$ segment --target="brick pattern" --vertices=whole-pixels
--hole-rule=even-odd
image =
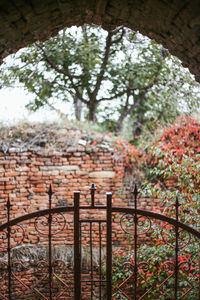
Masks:
[[[82,148],[78,147],[71,152],[64,152],[60,153],[56,152],[16,152],[0,153],[0,222],[3,223],[6,219],[6,203],[9,197],[11,204],[11,217],[12,219],[31,212],[48,208],[48,191],[50,183],[53,190],[52,207],[71,205],[73,204],[73,199],[74,191],[81,190],[81,204],[90,204],[90,187],[93,182],[97,189],[95,193],[95,202],[101,204],[106,204],[106,192],[113,192],[113,205],[118,206],[124,206],[133,205],[131,193],[131,185],[133,188],[134,178],[129,179],[129,187],[125,182],[125,170],[123,161],[115,160],[115,156],[112,151],[101,149],[86,151]],[[153,199],[140,199],[138,207],[151,210],[159,206],[159,200]]]
[[[7,219],[6,203],[9,197],[11,204],[11,219],[18,217],[31,212],[48,208],[48,193],[49,185],[52,184],[52,188],[54,193],[52,199],[52,207],[73,205],[74,190],[81,190],[81,204],[90,204],[90,189],[91,183],[95,183],[97,189],[95,197],[96,203],[105,204],[106,200],[106,192],[111,191],[113,194],[113,203],[116,205],[127,205],[127,200],[119,197],[118,191],[122,183],[124,174],[124,167],[122,162],[116,164],[115,159],[112,152],[104,150],[94,151],[87,153],[77,147],[76,151],[59,154],[57,153],[44,153],[23,152],[0,153],[0,222],[5,223]],[[35,220],[23,222],[23,228],[18,226],[13,227],[11,239],[12,247],[25,243],[37,244],[39,242],[43,244],[47,244],[47,236],[39,235],[36,231],[35,224]],[[65,230],[59,234],[54,241],[54,245],[63,244],[73,244],[73,216],[69,214],[65,215],[66,223]],[[59,230],[63,225],[63,221],[62,217],[56,216],[54,218],[55,222],[52,227],[53,232]],[[44,217],[37,221],[39,231],[46,231],[45,224],[48,220]],[[90,211],[90,218],[96,217],[96,211]],[[81,218],[88,218],[87,212],[83,212]],[[5,238],[5,233],[0,237],[1,243]],[[95,238],[95,244],[99,244],[97,235]],[[105,218],[105,214],[98,217]],[[88,242],[87,236],[84,243]],[[60,219],[61,225],[57,225]]]
[[[97,149],[89,152],[77,147],[77,149],[71,152],[61,153],[55,152],[16,152],[0,153],[0,223],[6,222],[7,216],[6,207],[6,203],[9,197],[11,204],[11,219],[15,218],[34,211],[48,208],[48,193],[49,184],[52,184],[53,192],[52,203],[52,207],[67,205],[73,205],[73,191],[77,190],[81,190],[81,204],[90,204],[90,190],[91,183],[95,183],[97,189],[95,195],[95,199],[96,203],[106,204],[106,192],[113,192],[113,205],[120,206],[124,206],[133,205],[130,194],[130,190],[124,183],[124,166],[123,162],[116,161],[113,152],[107,150]],[[14,226],[11,233],[12,259],[22,261],[24,268],[18,270],[16,264],[14,271],[17,276],[21,280],[28,286],[32,285],[32,282],[37,279],[37,265],[41,259],[48,265],[48,216],[23,222],[20,226]],[[73,271],[73,245],[74,241],[73,232],[73,213],[64,213],[66,225],[62,216],[54,215],[52,225],[52,233],[58,232],[52,238],[53,257],[64,261],[69,270],[66,274],[61,275],[62,279],[71,286],[63,295],[60,299],[71,299],[73,291],[73,283],[72,279]],[[83,277],[89,278],[88,267],[90,265],[89,256],[89,228],[88,224],[82,223],[83,232],[82,236],[83,252]],[[123,247],[127,248],[129,245],[128,240],[121,228],[119,219],[115,214],[113,217],[113,247]],[[16,295],[17,299],[38,299],[32,292],[23,286],[21,286],[16,280],[12,282],[13,295]],[[94,253],[96,264],[96,270],[98,271],[98,251],[99,242],[98,225],[94,225],[93,230],[93,241]],[[153,209],[157,204],[157,200],[145,199],[139,199],[139,208],[148,209]],[[7,262],[6,249],[6,232],[0,236],[1,260]],[[102,224],[102,259],[105,259],[106,230],[106,226]],[[93,210],[88,215],[88,211],[81,212],[81,218],[97,218],[97,212]],[[38,288],[46,294],[45,286],[47,286],[44,278],[43,282],[38,284]],[[86,291],[89,292],[88,285],[83,285],[83,294],[87,295]],[[98,213],[98,219],[105,219],[105,212]],[[6,279],[2,284],[1,292],[5,294]],[[59,291],[56,289],[59,284],[54,283],[53,289],[56,295]],[[146,241],[151,238],[142,236],[139,241]],[[67,274],[67,278],[63,277]]]
[[[69,152],[61,154],[47,153],[40,154],[28,152],[4,154],[0,152],[0,195],[1,223],[5,220],[5,206],[9,195],[12,206],[11,210],[12,218],[17,217],[25,213],[29,213],[36,210],[48,208],[48,197],[47,193],[50,184],[52,184],[53,192],[53,206],[64,205],[71,205],[73,202],[73,191],[77,190],[81,190],[81,204],[88,204],[90,200],[88,195],[91,183],[95,183],[98,189],[96,196],[96,202],[105,203],[105,193],[109,191],[113,192],[113,201],[116,205],[122,202],[118,194],[118,190],[123,180],[124,170],[123,162],[116,164],[112,153],[105,151],[86,153],[78,150],[75,152]]]
[[[91,204],[90,187],[93,182],[96,186],[95,199],[95,204],[106,204],[106,192],[113,192],[112,202],[114,206],[133,206],[133,198],[129,184],[133,186],[133,179],[130,174],[126,174],[123,161],[116,160],[115,152],[109,150],[96,148],[89,151],[77,146],[73,151],[64,152],[60,153],[56,152],[46,152],[42,151],[38,152],[29,151],[16,152],[0,153],[0,220],[1,224],[7,222],[7,215],[6,204],[9,196],[11,204],[11,219],[39,210],[48,208],[49,203],[47,195],[50,183],[53,190],[52,207],[65,206],[73,206],[74,191],[81,190],[81,205]],[[48,216],[23,222],[22,226],[14,226],[12,230],[11,241],[12,247],[24,244],[48,244],[48,231],[47,220]],[[65,213],[63,218],[57,214],[53,216],[52,232],[60,232],[55,237],[53,242],[54,246],[59,245],[73,245],[73,213]],[[120,226],[120,221],[116,214],[113,218],[113,244],[116,246],[123,245],[127,246],[127,240]],[[138,199],[138,208],[150,210],[161,210],[159,199]],[[94,210],[81,212],[81,219],[94,218],[105,219],[105,211],[100,213]],[[82,226],[84,233],[82,242],[86,245],[89,243],[88,236],[89,236],[87,224],[83,223]],[[99,244],[98,230],[94,230],[93,243],[96,248]],[[0,241],[5,249],[6,247],[6,232],[0,236]],[[105,228],[102,234],[102,244],[106,239],[106,233]],[[64,229],[62,228],[66,222]]]
[[[22,152],[0,153],[0,207],[1,211],[0,218],[1,223],[6,222],[7,218],[6,203],[9,197],[11,204],[11,219],[18,217],[31,212],[48,208],[48,197],[47,192],[51,183],[54,193],[52,199],[52,207],[61,206],[69,206],[73,205],[73,196],[75,190],[81,190],[81,204],[90,204],[90,190],[91,183],[95,183],[97,189],[95,195],[95,202],[101,204],[106,204],[106,192],[113,192],[113,205],[118,206],[128,206],[133,205],[132,197],[128,188],[124,183],[124,166],[123,162],[116,161],[113,152],[106,150],[98,149],[87,152],[82,148],[78,147],[71,152],[62,153],[52,152],[47,153],[43,152],[38,153],[34,152]],[[35,230],[34,219],[30,222],[23,224],[24,231],[23,240],[24,243],[37,243],[42,241],[46,243],[44,238],[38,237]],[[64,237],[68,236],[67,241],[65,238],[65,243],[69,244],[73,244],[73,223],[72,216],[65,217],[68,220],[67,231],[63,232],[54,244],[61,244]],[[152,210],[160,206],[158,199],[140,199],[138,205],[139,208]],[[12,237],[12,245],[15,246],[22,242],[22,229],[14,227],[13,232],[17,232]],[[122,240],[122,235],[118,222],[115,221],[113,237],[117,245],[117,240]],[[90,218],[96,217],[96,211],[90,211]],[[80,216],[83,218],[88,218],[87,211]],[[105,214],[98,217],[105,218]],[[98,245],[98,237],[96,237],[96,242]]]

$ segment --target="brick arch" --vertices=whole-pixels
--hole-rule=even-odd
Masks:
[[[84,23],[91,23],[102,24],[103,28],[107,29],[115,27],[122,24],[135,30],[137,30],[163,44],[173,54],[180,58],[185,66],[189,67],[192,73],[196,75],[196,79],[200,81],[200,6],[198,0],[113,0],[14,0],[2,0],[0,4],[0,57],[2,58],[39,39],[44,40],[50,36],[55,34],[65,26],[80,25]]]

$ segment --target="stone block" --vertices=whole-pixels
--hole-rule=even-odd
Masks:
[[[42,171],[44,173],[54,174],[53,173],[56,175],[58,173],[62,172],[65,173],[69,172],[78,171],[80,170],[78,166],[76,165],[65,165],[61,166],[40,166],[40,171]],[[56,171],[56,174],[55,173]]]
[[[115,172],[111,171],[95,171],[97,172],[93,172],[89,173],[89,177],[92,178],[113,178],[116,174]]]

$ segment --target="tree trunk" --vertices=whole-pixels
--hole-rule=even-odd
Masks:
[[[76,120],[80,121],[81,119],[82,108],[82,104],[81,100],[76,96],[78,95],[75,95],[73,101],[74,101],[74,105],[75,115]]]
[[[90,99],[88,106],[89,111],[88,114],[88,121],[90,121],[94,123],[96,122],[96,116],[97,102],[95,101],[91,101]]]
[[[125,107],[119,117],[116,123],[116,132],[118,135],[121,131],[123,126],[123,122],[126,117],[127,117],[128,113],[128,109]]]
[[[142,132],[142,126],[144,123],[144,118],[143,114],[138,114],[137,117],[137,119],[133,122],[132,131],[134,139],[134,140],[138,139]]]
[[[135,107],[140,107],[139,111],[136,114],[136,119],[137,120],[133,121],[132,130],[132,132],[134,140],[137,140],[141,134],[142,132],[142,127],[145,121],[144,114],[145,112],[143,107],[143,103],[144,103],[146,99],[146,95],[147,91],[141,91],[138,96],[136,100],[136,104]]]

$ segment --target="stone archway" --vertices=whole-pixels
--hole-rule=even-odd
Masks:
[[[185,66],[189,67],[192,73],[196,75],[196,79],[200,81],[200,6],[198,0],[105,0],[48,0],[44,1],[38,0],[20,0],[10,1],[2,0],[0,4],[0,57],[2,58],[37,40],[45,40],[50,36],[55,34],[62,28],[66,26],[79,25],[86,23],[91,23],[102,24],[103,28],[107,29],[115,27],[122,24],[135,30],[137,30],[163,44],[173,54],[180,58]]]

